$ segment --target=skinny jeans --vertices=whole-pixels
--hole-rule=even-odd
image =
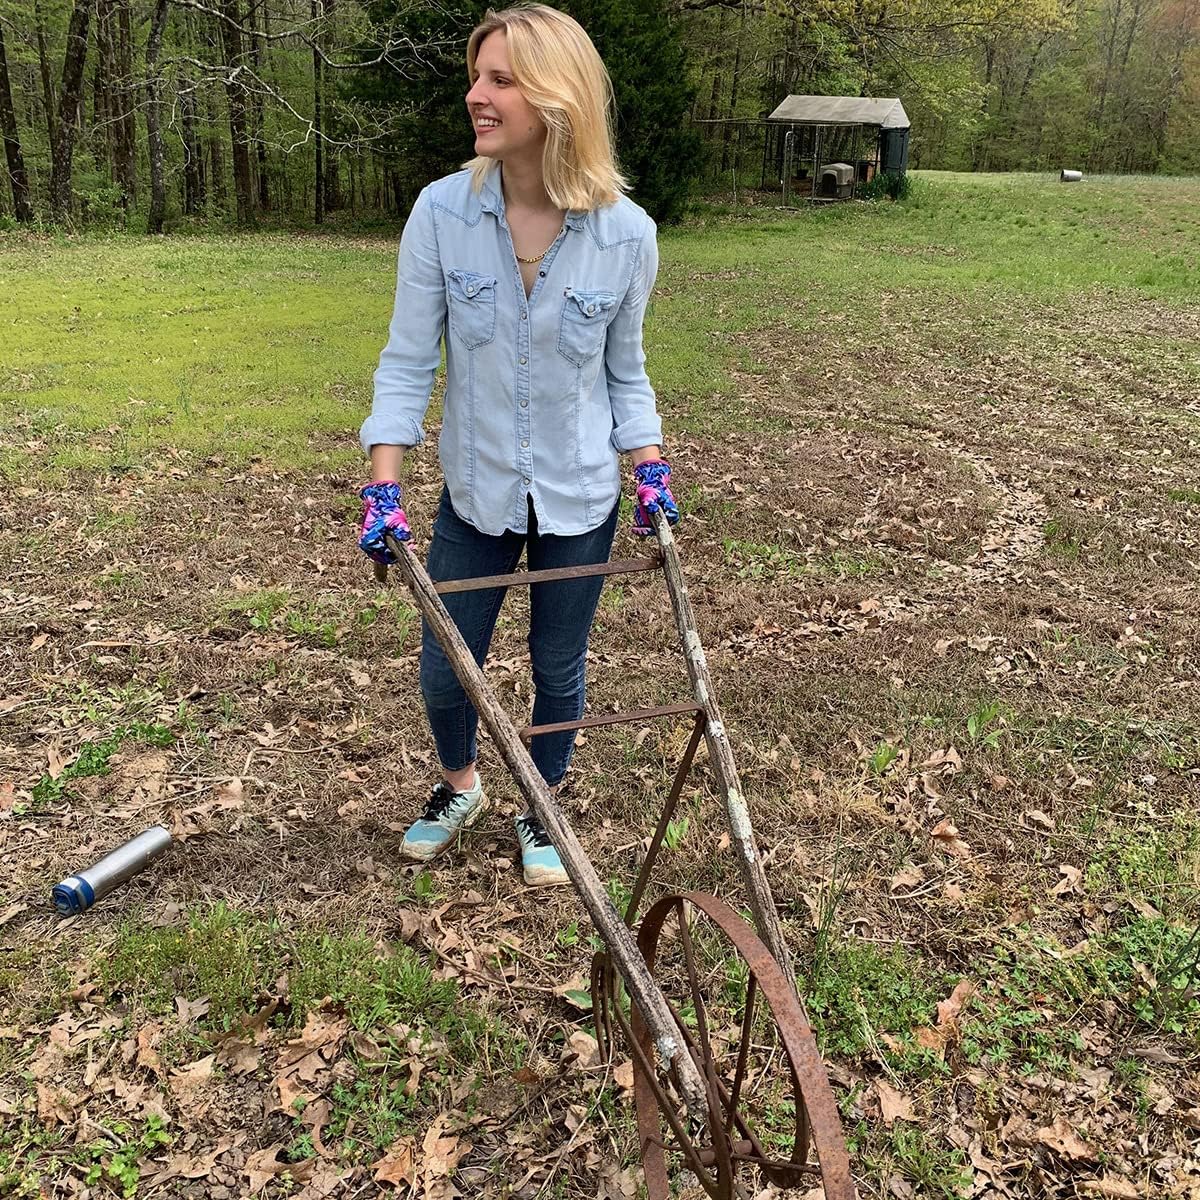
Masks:
[[[543,583],[530,587],[531,620],[528,639],[535,696],[531,720],[536,725],[578,720],[584,712],[588,638],[604,581],[600,575]],[[615,505],[603,524],[583,534],[570,536],[539,534],[533,503],[529,504],[527,534],[508,530],[497,536],[484,534],[455,514],[447,489],[443,489],[426,565],[434,582],[512,573],[526,548],[529,571],[607,562],[614,538],[619,505]],[[442,767],[448,771],[458,771],[477,759],[477,714],[427,623],[423,622],[419,685]],[[499,588],[447,594],[441,598],[480,667],[486,658],[506,589]],[[575,730],[536,736],[529,745],[532,759],[548,786],[556,786],[566,773],[574,747]]]

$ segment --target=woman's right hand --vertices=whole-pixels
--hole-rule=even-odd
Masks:
[[[358,542],[360,549],[377,563],[391,564],[395,561],[394,555],[387,550],[384,540],[385,533],[389,532],[400,542],[411,541],[412,535],[402,506],[403,500],[400,486],[396,481],[385,480],[375,482],[362,488],[359,493],[363,501],[363,513],[359,531]]]

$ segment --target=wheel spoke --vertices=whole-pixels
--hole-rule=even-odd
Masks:
[[[741,1087],[744,1080],[752,1030],[755,1003],[757,996],[757,979],[751,972],[749,978],[745,1000],[745,1008],[734,1081],[728,1103],[726,1130],[727,1134],[731,1133],[736,1113]]]

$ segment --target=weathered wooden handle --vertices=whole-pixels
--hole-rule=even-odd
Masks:
[[[553,842],[591,920],[605,943],[652,1035],[661,1061],[673,1065],[689,1115],[700,1124],[708,1121],[708,1107],[701,1077],[680,1036],[664,996],[653,980],[631,934],[609,900],[595,870],[518,735],[516,728],[493,694],[482,671],[446,609],[423,565],[409,548],[387,532],[385,542],[397,559],[396,565],[417,602],[417,606],[449,659],[456,675],[522,793]]]
[[[651,523],[659,543],[667,586],[695,700],[706,713],[705,738],[713,773],[727,809],[730,833],[758,932],[795,990],[795,973],[774,902],[756,845],[747,807],[728,736],[722,721],[708,666],[700,641],[677,546],[671,527],[660,510],[651,515]]]

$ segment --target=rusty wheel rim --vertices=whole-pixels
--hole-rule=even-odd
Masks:
[[[795,993],[769,951],[746,921],[713,895],[696,892],[664,897],[649,910],[638,932],[638,946],[661,987],[664,963],[660,965],[663,930],[674,916],[678,952],[670,966],[692,1009],[692,1025],[682,1019],[679,1005],[671,1004],[680,1031],[706,1086],[709,1111],[706,1129],[686,1128],[674,1089],[654,1071],[653,1038],[634,1007],[626,1032],[633,1051],[639,1141],[649,1200],[669,1200],[670,1188],[669,1150],[715,1200],[731,1200],[757,1179],[790,1188],[822,1181],[827,1200],[854,1200],[855,1192],[835,1100],[810,1026]],[[714,1053],[701,964],[684,906],[692,905],[745,966],[746,979],[736,1051],[718,1058]],[[774,1029],[779,1061],[774,1071],[784,1076],[795,1115],[784,1136],[777,1130],[763,1131],[753,1104],[763,1071],[753,1034],[764,1019]],[[609,1011],[623,1027],[627,1022],[616,1007]],[[664,1137],[663,1120],[673,1136]]]

